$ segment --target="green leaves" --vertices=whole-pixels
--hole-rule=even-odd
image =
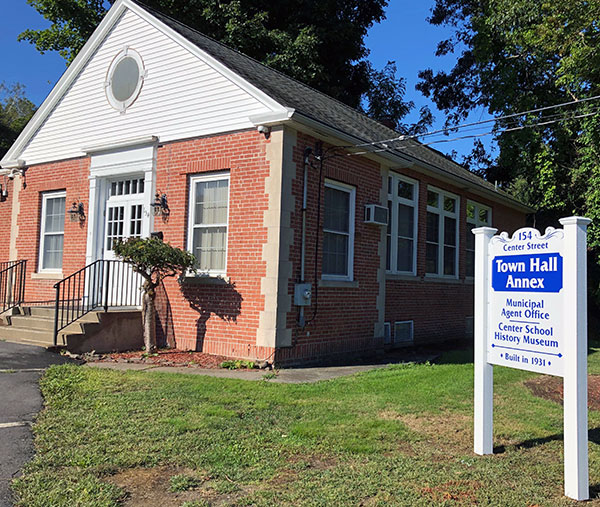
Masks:
[[[132,265],[134,270],[142,275],[147,283],[147,289],[152,290],[157,287],[164,278],[183,274],[189,271],[195,271],[194,267],[196,260],[191,253],[164,242],[157,238],[130,238],[124,241],[115,243],[114,253],[128,264]]]
[[[24,86],[18,83],[9,87],[5,83],[0,83],[0,158],[5,154],[35,112],[36,106],[24,96]]]

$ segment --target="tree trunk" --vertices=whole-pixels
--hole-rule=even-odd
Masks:
[[[155,315],[155,308],[154,301],[155,297],[154,290],[148,292],[144,292],[142,302],[142,313],[143,323],[144,341],[146,353],[154,352],[156,349],[156,338]]]

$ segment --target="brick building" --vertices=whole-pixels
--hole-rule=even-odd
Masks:
[[[159,334],[162,341],[176,347],[241,358],[264,359],[280,363],[305,362],[333,355],[461,338],[469,334],[472,316],[473,226],[490,225],[510,232],[524,225],[528,208],[432,149],[410,140],[383,145],[370,143],[398,137],[398,133],[331,98],[214,41],[176,21],[131,0],[118,0],[0,164],[5,196],[0,204],[0,261],[28,260],[23,303],[54,301],[56,283],[88,265],[113,259],[112,245],[116,239],[160,233],[164,240],[195,253],[201,273],[178,281],[169,279],[159,293]],[[100,287],[108,282],[88,274],[82,283]]]

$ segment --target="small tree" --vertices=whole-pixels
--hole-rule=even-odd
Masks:
[[[156,289],[165,278],[184,274],[187,270],[195,271],[194,267],[196,260],[192,254],[179,248],[175,247],[156,238],[130,238],[116,244],[113,252],[124,261],[132,266],[133,270],[141,275],[144,279],[143,287],[142,312],[144,335],[144,341],[146,353],[156,349],[155,301]]]

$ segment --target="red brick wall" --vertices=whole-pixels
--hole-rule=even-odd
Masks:
[[[24,186],[19,193],[20,209],[18,220],[19,229],[16,242],[19,259],[27,259],[26,301],[39,301],[54,300],[55,294],[53,287],[57,280],[44,280],[32,278],[32,274],[38,272],[38,257],[40,238],[41,206],[43,192],[66,190],[66,209],[70,209],[72,202],[78,200],[83,203],[86,214],[88,213],[89,175],[89,158],[76,159],[48,164],[37,165],[27,168]],[[66,276],[85,266],[85,257],[87,237],[87,221],[72,223],[66,213],[65,217],[63,267],[62,274]]]
[[[466,204],[469,199],[488,206],[492,209],[492,225],[502,231],[514,232],[518,228],[525,226],[525,214],[426,176],[417,173],[408,168],[396,171],[419,181],[419,217],[417,259],[417,276],[413,278],[388,276],[386,287],[386,298],[385,321],[391,323],[392,334],[395,321],[414,320],[414,343],[419,344],[465,338],[466,318],[473,316],[473,287],[472,280],[466,279]],[[427,196],[428,184],[456,194],[460,197],[459,232],[459,277],[455,280],[442,279],[425,276],[425,259]]]
[[[263,226],[264,214],[268,204],[268,197],[265,193],[265,179],[270,175],[270,167],[266,157],[266,146],[268,141],[254,130],[228,135],[204,138],[168,144],[159,147],[157,165],[157,189],[167,193],[171,213],[168,221],[156,217],[154,227],[155,231],[163,231],[165,241],[183,248],[187,245],[189,184],[189,175],[226,170],[230,171],[229,229],[228,233],[227,266],[228,283],[189,280],[181,286],[173,279],[166,281],[166,292],[161,292],[158,304],[162,311],[159,327],[162,340],[173,344],[182,349],[190,349],[229,356],[265,359],[273,354],[272,349],[256,348],[256,335],[260,313],[264,308],[264,298],[261,294],[261,278],[265,276],[266,268],[262,258],[262,250],[267,238],[267,229]]]
[[[4,201],[0,196],[0,262],[4,262],[9,260],[10,235],[11,233],[11,221],[14,184],[14,180],[10,180],[4,177],[0,177],[0,182],[3,188],[8,191],[8,197]],[[5,181],[7,184],[5,187]]]

